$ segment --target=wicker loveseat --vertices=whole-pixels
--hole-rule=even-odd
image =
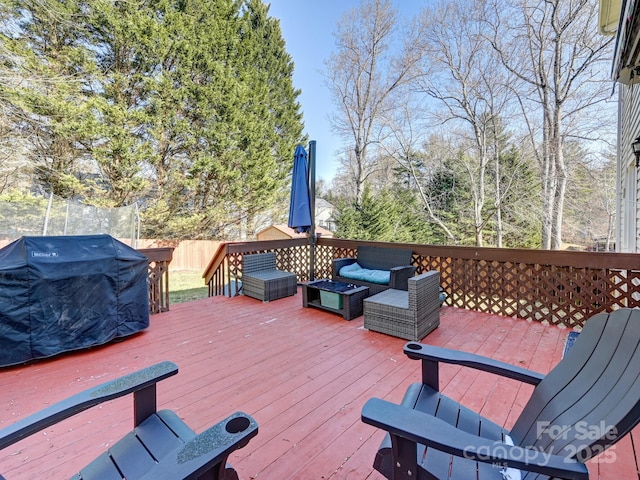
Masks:
[[[341,258],[332,260],[332,280],[368,287],[372,295],[390,288],[407,291],[407,282],[414,274],[417,267],[411,266],[412,251],[371,246],[357,246],[357,258]]]

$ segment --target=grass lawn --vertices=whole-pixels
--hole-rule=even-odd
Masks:
[[[202,275],[202,271],[174,271],[169,273],[169,301],[170,305],[195,300],[202,298],[206,298],[208,293],[208,288],[205,284]]]

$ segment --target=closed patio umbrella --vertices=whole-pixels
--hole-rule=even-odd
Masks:
[[[298,145],[295,149],[290,202],[288,226],[293,229],[298,233],[309,232],[312,226],[312,219],[308,172],[309,170],[307,154],[305,149],[302,145]]]

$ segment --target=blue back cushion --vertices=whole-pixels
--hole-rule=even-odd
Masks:
[[[339,274],[343,277],[355,280],[365,281],[366,282],[384,285],[388,285],[390,280],[390,271],[364,269],[356,262],[349,265],[347,265],[341,268]]]

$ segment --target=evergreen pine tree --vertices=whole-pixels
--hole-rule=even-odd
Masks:
[[[204,238],[223,236],[231,226],[251,225],[254,216],[275,206],[286,194],[294,147],[302,138],[302,121],[292,81],[293,64],[282,39],[278,21],[268,16],[268,8],[259,0],[137,0],[126,2],[107,0],[23,2],[0,0],[1,41],[7,54],[0,65],[4,76],[16,80],[0,87],[0,100],[9,107],[15,125],[28,119],[31,158],[37,165],[41,187],[60,195],[82,195],[89,203],[117,206],[143,200],[144,210],[143,232],[154,236]]]

